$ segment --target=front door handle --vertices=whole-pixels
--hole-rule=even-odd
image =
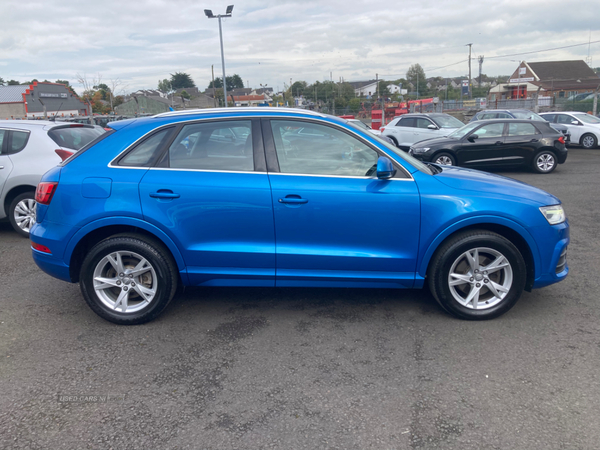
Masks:
[[[534,138],[529,141],[533,143],[539,142],[539,140]]]
[[[305,199],[297,197],[284,197],[286,198],[282,198],[278,199],[279,203],[294,204],[303,204],[308,203],[308,199]]]
[[[159,191],[152,193],[148,194],[153,198],[164,199],[172,199],[179,198],[181,194],[173,193],[172,191],[168,190],[159,190]]]

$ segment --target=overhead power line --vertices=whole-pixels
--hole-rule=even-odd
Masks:
[[[575,47],[580,46],[588,45],[600,42],[600,40],[596,40],[598,41],[593,41],[585,43],[577,44],[553,48],[539,50],[512,54],[495,56],[485,57],[488,59],[494,59],[506,57],[518,56],[537,53],[550,51],[563,49]]]

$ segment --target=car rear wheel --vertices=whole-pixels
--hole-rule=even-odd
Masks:
[[[451,154],[447,153],[440,153],[435,156],[435,160],[434,161],[436,164],[452,166],[456,164],[455,159]]]
[[[598,143],[597,138],[592,134],[587,133],[589,134],[584,134],[581,138],[580,143],[584,149],[592,149],[596,147]]]
[[[124,234],[114,236],[97,244],[89,251],[82,264],[80,276],[80,287],[85,300],[94,312],[104,319],[117,324],[140,324],[153,320],[164,310],[174,295],[177,288],[178,277],[176,267],[167,249],[158,242],[145,237]]]
[[[398,143],[396,139],[392,136],[384,135],[386,137],[392,142],[394,146],[398,147]]]
[[[26,192],[17,196],[10,204],[8,214],[10,222],[15,231],[24,237],[29,237],[30,230],[35,222],[35,194],[32,190],[31,192]]]
[[[431,292],[440,305],[448,312],[462,319],[475,320],[484,320],[498,317],[512,308],[519,298],[524,288],[526,269],[524,260],[518,249],[509,241],[496,233],[480,230],[475,230],[458,234],[442,246],[433,258],[428,275],[428,281]]]
[[[544,174],[551,173],[556,167],[558,163],[556,157],[554,153],[550,151],[541,151],[534,157],[533,166],[534,171]]]

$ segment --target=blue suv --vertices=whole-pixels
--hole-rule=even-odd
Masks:
[[[426,284],[443,309],[463,319],[490,319],[509,311],[523,291],[546,286],[567,277],[566,253],[570,228],[559,199],[542,190],[507,178],[478,171],[419,162],[392,145],[342,119],[309,111],[278,108],[236,108],[175,112],[107,124],[112,129],[44,175],[36,191],[37,215],[30,235],[34,260],[48,274],[69,282],[79,282],[84,299],[100,317],[119,324],[139,324],[156,318],[173,298],[179,286],[294,286],[336,288],[421,288]]]

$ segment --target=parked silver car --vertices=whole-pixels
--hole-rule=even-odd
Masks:
[[[96,126],[45,121],[0,120],[0,219],[8,218],[14,229],[23,236],[28,237],[30,228],[35,221],[35,189],[44,173],[104,133],[104,129]]]
[[[465,124],[448,114],[442,113],[410,113],[395,118],[389,123],[380,129],[381,135],[390,138],[396,146],[406,151],[415,143],[423,140],[447,136],[449,134]]]

